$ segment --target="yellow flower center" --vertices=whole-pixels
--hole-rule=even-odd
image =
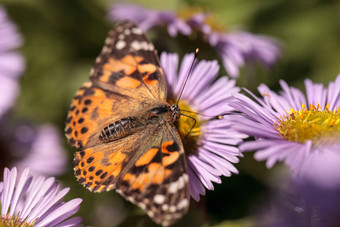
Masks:
[[[292,108],[286,112],[290,115],[280,117],[280,120],[273,125],[279,132],[282,137],[290,141],[302,143],[306,142],[307,140],[311,140],[313,143],[313,145],[317,145],[321,144],[339,142],[340,134],[340,107],[334,109],[333,111],[329,109],[329,105],[328,103],[323,111],[318,103],[318,106],[311,105],[306,109],[306,105],[302,104],[302,110],[297,111]]]
[[[35,221],[31,223],[26,223],[25,220],[20,220],[18,216],[14,217],[11,217],[7,216],[5,217],[1,217],[0,220],[0,227],[33,227]]]
[[[201,7],[190,7],[178,11],[177,14],[177,16],[185,21],[190,19],[195,15],[201,13],[206,13]],[[204,23],[210,26],[213,31],[225,31],[225,27],[221,24],[217,22],[220,21],[211,13],[207,13],[207,15],[205,19]]]
[[[200,125],[201,125],[200,121],[198,119],[197,115],[186,102],[180,100],[179,104],[178,104],[182,114],[178,121],[175,122],[175,126],[176,126],[181,136],[185,151],[186,155],[192,154],[196,152],[197,149],[199,136],[201,135]],[[196,125],[195,123],[196,120]]]

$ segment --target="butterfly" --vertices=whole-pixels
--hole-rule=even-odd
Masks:
[[[153,45],[146,37],[142,30],[132,22],[123,22],[109,32],[103,48],[91,70],[89,81],[85,82],[75,95],[69,110],[66,122],[65,133],[69,143],[77,149],[74,159],[75,169],[75,174],[79,182],[91,191],[96,192],[109,191],[113,189],[131,202],[142,208],[153,221],[164,226],[171,225],[179,219],[188,211],[190,200],[188,185],[187,165],[181,138],[174,124],[181,116],[178,105],[170,105],[167,101],[167,90],[166,81],[160,66],[158,55]]]

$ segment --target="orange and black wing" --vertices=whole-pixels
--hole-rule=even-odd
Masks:
[[[94,85],[92,81],[88,81],[79,89],[71,104],[70,109],[67,116],[65,132],[67,138],[70,145],[75,146],[78,150],[101,145],[103,142],[99,140],[99,136],[102,129],[108,125],[122,118],[138,111],[142,108],[140,101],[128,96],[101,89]]]
[[[161,102],[166,99],[166,86],[164,76],[159,64],[159,60],[153,45],[145,36],[140,28],[130,22],[125,22],[110,31],[102,51],[96,60],[90,74],[90,81],[86,82],[76,94],[71,105],[67,118],[65,132],[69,143],[79,149],[89,147],[95,146],[101,143],[98,139],[101,130],[106,126],[122,118],[130,115],[144,109],[153,104]]]
[[[179,219],[188,210],[189,198],[187,168],[182,142],[173,124],[158,125],[149,125],[138,132],[111,142],[103,142],[98,138],[104,127],[132,114],[139,113],[153,105],[166,101],[166,84],[154,47],[146,38],[139,28],[128,21],[120,25],[114,30],[110,32],[104,47],[95,64],[90,74],[90,80],[84,84],[73,99],[67,118],[65,131],[69,143],[77,148],[74,160],[75,166],[74,170],[79,182],[91,191],[98,192],[115,189],[129,200],[143,208],[154,221],[167,226]]]
[[[115,29],[110,31],[105,41],[105,44],[100,54],[96,60],[93,69],[90,74],[90,79],[99,87],[103,89],[124,95],[131,96],[144,102],[150,99],[155,99],[161,101],[166,101],[166,85],[163,73],[159,63],[159,59],[156,51],[153,45],[146,37],[141,29],[132,22],[124,22],[116,27]]]
[[[182,142],[176,128],[172,124],[168,124],[150,138],[148,143],[140,148],[146,151],[138,157],[137,161],[130,163],[129,169],[123,170],[122,175],[117,182],[116,187],[118,192],[131,202],[139,206],[146,211],[153,221],[164,226],[171,225],[182,217],[187,211],[189,207],[190,197],[188,186],[187,166]]]
[[[188,187],[187,165],[181,140],[174,126],[170,124],[167,124],[155,129],[151,127],[146,129],[140,133],[136,133],[128,137],[123,138],[114,143],[89,148],[76,153],[75,160],[75,171],[79,182],[92,191],[97,192],[114,189],[128,200],[144,209],[151,218],[157,223],[166,226],[172,224],[183,216],[188,210],[190,198]]]

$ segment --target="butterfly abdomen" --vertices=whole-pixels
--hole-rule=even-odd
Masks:
[[[125,137],[134,133],[138,127],[138,122],[137,118],[133,117],[125,117],[105,127],[104,128],[101,132],[99,139],[103,141],[104,142],[108,142],[117,140]]]
[[[137,131],[142,129],[148,125],[152,125],[155,127],[164,124],[168,122],[172,122],[172,111],[170,105],[159,105],[144,112],[144,114],[141,114],[141,117],[128,117],[122,118],[107,126],[103,128],[100,134],[99,139],[104,142],[109,142],[114,141],[120,139],[137,132]]]

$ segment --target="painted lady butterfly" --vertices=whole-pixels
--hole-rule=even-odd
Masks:
[[[157,223],[166,226],[172,224],[182,217],[188,210],[190,198],[188,187],[187,165],[182,142],[178,132],[173,123],[180,118],[180,111],[177,105],[171,105],[166,102],[166,82],[154,46],[145,36],[140,28],[130,22],[124,22],[111,31],[106,39],[105,44],[90,73],[90,80],[85,83],[75,95],[68,114],[65,131],[69,143],[77,148],[74,159],[75,169],[75,174],[79,182],[91,191],[96,192],[108,191],[114,189],[128,200],[144,209],[149,216]]]

